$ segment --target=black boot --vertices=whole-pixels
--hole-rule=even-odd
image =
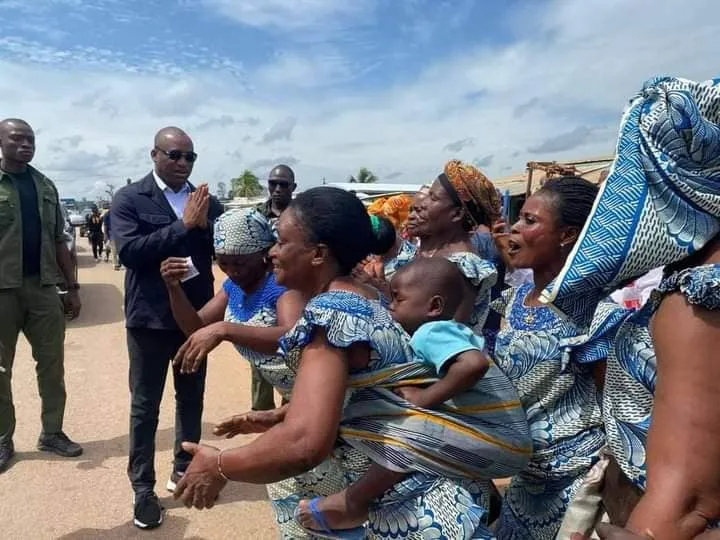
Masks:
[[[12,440],[0,442],[0,473],[4,472],[7,468],[11,459],[14,455],[14,446]]]

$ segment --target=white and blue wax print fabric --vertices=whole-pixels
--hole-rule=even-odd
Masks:
[[[366,368],[351,371],[337,446],[329,459],[311,471],[267,487],[284,538],[309,538],[292,519],[299,499],[337,493],[359,478],[373,460],[393,470],[406,472],[408,476],[371,506],[366,532],[368,539],[410,539],[445,538],[470,539],[494,538],[487,528],[491,478],[517,472],[524,467],[530,452],[526,423],[515,432],[507,427],[522,409],[517,398],[511,404],[501,400],[502,395],[492,396],[470,391],[433,410],[416,408],[392,392],[392,388],[411,382],[415,384],[437,381],[434,367],[414,360],[407,333],[395,323],[380,303],[346,291],[331,291],[317,296],[309,302],[296,326],[280,342],[289,370],[298,370],[303,350],[318,329],[324,329],[329,344],[344,349],[360,342],[370,347],[370,363]],[[488,425],[487,405],[507,411],[501,426]],[[492,446],[493,452],[481,453]]]
[[[285,288],[277,284],[273,273],[268,273],[266,279],[258,289],[248,295],[240,287],[229,279],[224,282],[223,288],[228,298],[224,319],[227,322],[257,327],[273,327],[277,325],[277,303],[281,296],[286,292]],[[294,377],[286,365],[283,357],[279,354],[269,354],[261,353],[244,346],[235,344],[236,349],[242,357],[252,364],[262,375],[284,398],[289,399]]]
[[[518,288],[504,291],[502,299],[495,301],[492,307],[504,313],[505,323],[498,334],[495,351],[495,362],[516,387],[527,414],[533,445],[533,455],[527,468],[513,478],[506,491],[496,534],[500,540],[551,540],[555,538],[569,503],[606,444],[602,423],[601,400],[593,376],[594,364],[606,360],[618,327],[627,315],[627,311],[610,302],[600,303],[588,331],[581,329],[546,306],[526,306],[526,300],[533,288],[533,284],[524,284]]]
[[[389,282],[397,271],[411,262],[417,254],[417,246],[406,240],[402,240],[400,248],[396,256],[384,263],[384,278]]]
[[[253,254],[270,248],[275,242],[275,238],[269,222],[257,209],[238,209],[226,212],[217,219],[214,225],[214,237],[213,235],[215,253],[219,255],[238,255]]]
[[[495,265],[471,252],[459,252],[446,256],[448,260],[456,265],[464,276],[477,289],[472,313],[468,325],[477,335],[482,335],[485,324],[490,310],[491,290],[496,283],[498,274]]]
[[[587,324],[598,302],[626,282],[651,270],[683,259],[700,249],[720,232],[720,78],[701,83],[677,78],[663,77],[649,80],[631,101],[622,118],[615,159],[606,182],[602,185],[593,210],[574,248],[558,278],[544,291],[542,298],[580,324]]]
[[[649,322],[667,294],[681,293],[689,304],[711,310],[720,310],[720,263],[681,270],[665,277],[650,299],[641,310],[633,314],[620,328],[608,358],[604,396],[603,415],[609,447],[627,478],[644,491],[646,487],[646,448],[657,379],[657,361],[653,346]]]

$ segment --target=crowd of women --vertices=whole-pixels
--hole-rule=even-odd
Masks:
[[[683,539],[712,537],[720,515],[720,423],[715,407],[720,391],[720,363],[713,361],[720,334],[720,80],[698,83],[672,78],[651,79],[631,101],[622,119],[615,161],[605,182],[599,187],[579,177],[554,177],[526,200],[514,225],[501,223],[498,192],[477,167],[451,160],[433,183],[413,197],[402,236],[385,220],[372,217],[353,194],[325,186],[300,193],[277,222],[277,239],[263,217],[253,211],[226,212],[215,225],[217,264],[229,277],[213,300],[197,313],[184,297],[171,259],[163,267],[175,317],[189,338],[177,356],[182,370],[193,371],[223,339],[232,342],[285,399],[280,408],[237,415],[216,425],[215,435],[260,434],[252,443],[222,452],[210,446],[185,445],[195,458],[174,492],[186,505],[210,509],[227,480],[266,484],[282,538],[477,539],[630,538]],[[452,318],[458,329],[445,325],[432,353],[459,363],[464,351],[481,350],[491,359],[479,382],[445,394],[441,405],[417,400],[416,390],[450,385],[452,365],[433,369],[417,355],[423,323]],[[665,267],[662,283],[642,309],[630,311],[608,300],[609,294],[656,267]],[[504,270],[530,269],[533,279],[516,287],[505,286],[496,265],[479,255],[470,235],[478,229],[490,230]],[[439,285],[442,265],[416,267],[423,278],[410,285],[407,271],[422,260],[440,258],[451,262],[461,275],[452,294],[439,292],[424,304],[422,291]],[[379,465],[392,481],[358,514],[353,493],[370,493],[368,471]],[[491,481],[503,476],[513,477],[501,498]]]

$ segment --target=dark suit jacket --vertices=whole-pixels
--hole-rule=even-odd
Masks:
[[[175,213],[155,181],[152,173],[138,182],[125,186],[115,194],[111,207],[112,229],[120,260],[126,268],[125,285],[125,305],[126,327],[171,330],[178,329],[170,308],[168,294],[160,273],[160,263],[168,257],[191,257],[200,275],[185,282],[182,286],[193,306],[198,310],[213,297],[212,252],[212,223],[223,211],[222,205],[215,198],[211,197],[208,216],[211,223],[208,229],[195,229],[188,231],[181,220],[177,219]],[[190,185],[191,192],[196,189]]]

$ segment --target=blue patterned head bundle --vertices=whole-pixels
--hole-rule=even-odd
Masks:
[[[217,220],[214,227],[214,244],[216,255],[243,255],[257,253],[268,249],[274,244],[275,240],[269,223],[265,217],[255,209],[232,210],[221,215]]]
[[[614,163],[572,253],[555,281],[543,292],[542,299],[584,326],[600,299],[623,284],[653,269],[682,260],[703,247],[720,232],[720,79],[700,83],[664,76],[647,81],[641,92],[632,99],[622,118]]]

